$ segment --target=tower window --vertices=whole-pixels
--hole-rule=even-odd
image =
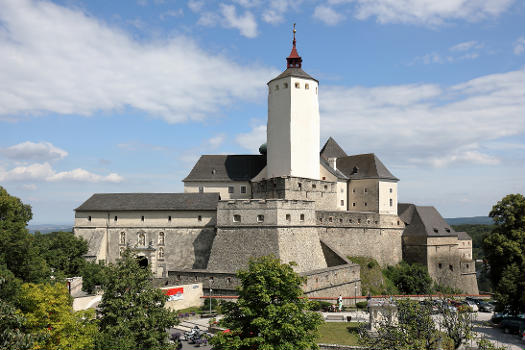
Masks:
[[[288,83],[284,83],[284,87],[285,89],[288,88]]]
[[[393,206],[393,199],[389,199],[390,208],[391,207]]]
[[[88,221],[91,222],[92,217],[90,216],[88,216]]]
[[[305,219],[305,215],[304,214],[300,214],[300,221],[304,221]]]
[[[352,206],[355,207],[356,205],[355,201],[354,203],[353,201]]]
[[[171,222],[172,220],[171,214],[169,217],[168,215],[168,222]]]
[[[365,202],[364,205],[367,206],[367,202]]]
[[[328,188],[328,186],[326,185],[324,185],[324,189],[327,190]]]
[[[312,189],[316,189],[316,184],[312,184]]]
[[[305,90],[308,90],[309,88],[309,84],[305,84]]]
[[[302,188],[302,183],[298,183],[298,187],[300,191]]]
[[[454,265],[449,265],[449,269],[450,271],[454,271],[453,266]]]
[[[236,214],[234,215],[233,216],[233,222],[240,222],[241,220],[241,215]]]
[[[323,175],[322,180],[326,180],[326,177],[324,176]]]
[[[198,191],[199,189],[199,193],[203,193],[204,191],[204,187],[203,186],[199,186]]]
[[[393,191],[392,187],[391,189],[390,187],[389,192],[392,193]]]
[[[234,192],[234,186],[228,186],[228,192],[229,194],[233,194]]]
[[[355,188],[351,190],[353,191],[351,192],[355,193],[356,192]]]
[[[442,264],[440,263],[438,263],[438,268],[441,269],[442,268]]]
[[[145,221],[145,217],[143,216],[141,216],[141,221],[144,222]]]
[[[116,222],[118,218],[116,217],[118,216],[114,216],[114,221]]]
[[[365,188],[364,191],[366,194],[368,192],[367,188]]]
[[[344,200],[341,200],[340,202],[341,204],[339,205],[344,206]]]
[[[257,222],[261,222],[260,223],[264,222],[264,215],[257,215]]]
[[[247,191],[247,190],[246,186],[241,186],[240,189],[241,194],[245,194]]]
[[[286,214],[286,221],[291,221],[291,215],[290,214]]]
[[[333,217],[330,216],[329,218],[329,222],[333,222]]]
[[[200,215],[198,215],[198,221],[201,222],[202,220],[202,216]]]
[[[300,88],[300,83],[298,82],[296,82],[295,85],[296,88]]]

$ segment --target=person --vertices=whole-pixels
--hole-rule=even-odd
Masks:
[[[338,300],[338,306],[339,312],[342,312],[343,304],[343,299],[341,295],[339,295]]]

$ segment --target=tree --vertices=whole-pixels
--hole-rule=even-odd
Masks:
[[[105,284],[103,297],[99,306],[102,317],[100,324],[100,332],[96,342],[96,348],[101,350],[112,349],[126,350],[143,349],[157,350],[174,348],[174,344],[169,344],[166,330],[178,323],[176,313],[164,308],[167,297],[162,291],[153,287],[151,282],[152,274],[149,268],[140,267],[136,258],[131,251],[126,250],[117,264],[108,266],[107,284]]]
[[[322,322],[320,315],[310,310],[313,303],[302,297],[303,293],[301,285],[305,282],[304,278],[295,273],[290,265],[280,263],[278,259],[271,256],[250,259],[247,270],[239,270],[237,274],[240,282],[238,303],[224,303],[223,308],[225,315],[223,323],[230,329],[230,333],[220,333],[213,337],[211,341],[215,349],[257,349],[261,350],[286,349],[317,349],[316,339],[318,327]]]
[[[489,215],[495,221],[496,227],[483,241],[483,248],[489,267],[489,276],[495,291],[495,298],[502,304],[508,307],[513,313],[525,312],[525,281],[523,277],[525,274],[525,247],[523,243],[525,240],[525,197],[520,194],[511,194],[506,196],[493,207]]]
[[[464,341],[471,339],[473,335],[472,326],[472,316],[467,308],[458,308],[457,310],[449,307],[447,300],[442,300],[439,307],[441,315],[440,325],[447,336],[453,341],[454,349],[459,348]]]
[[[85,263],[84,255],[88,252],[88,243],[84,239],[77,237],[71,232],[53,232],[46,234],[36,233],[34,236],[34,245],[38,248],[40,256],[44,258],[48,266],[54,269],[55,276],[60,275],[67,277],[79,276],[81,269]]]
[[[15,277],[27,282],[36,282],[43,281],[49,274],[49,270],[46,265],[45,260],[38,255],[38,250],[34,245],[33,237],[29,233],[26,228],[27,223],[32,217],[31,206],[23,204],[19,198],[9,195],[5,189],[0,186],[0,243],[0,265],[3,265],[14,274]]]
[[[432,289],[432,280],[425,266],[416,263],[410,264],[403,261],[396,266],[389,266],[386,271],[386,275],[394,283],[401,293],[406,294],[430,294]]]
[[[28,334],[22,332],[21,330],[26,319],[12,306],[4,301],[0,300],[0,350],[28,350],[33,348],[33,338]]]
[[[372,335],[362,326],[359,331],[360,335],[360,342],[370,349],[413,350],[418,350],[423,349],[427,350],[438,349],[441,342],[441,337],[432,318],[431,309],[430,305],[422,305],[417,302],[409,300],[400,300],[396,302],[398,319],[397,322],[392,322],[387,318],[381,322],[376,335]]]
[[[97,285],[103,288],[107,280],[108,267],[102,263],[90,262],[85,262],[81,268],[79,273],[83,279],[82,289],[89,293],[93,293]]]
[[[36,337],[36,348],[43,348],[49,350],[74,349],[82,350],[94,348],[94,339],[98,329],[93,310],[73,312],[72,301],[64,283],[52,283],[39,284],[27,283],[22,285],[18,301],[19,306],[25,317],[24,330]]]

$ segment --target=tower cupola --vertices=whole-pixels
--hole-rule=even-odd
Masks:
[[[296,24],[294,22],[293,29],[293,46],[289,56],[286,58],[287,62],[287,68],[301,68],[302,60],[302,59],[299,55],[296,48],[296,40],[295,36],[296,32],[295,26]]]

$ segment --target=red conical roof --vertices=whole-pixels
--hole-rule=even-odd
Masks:
[[[294,22],[293,37],[293,46],[289,56],[287,58],[287,68],[301,68],[302,60],[302,59],[299,55],[296,48],[296,42],[295,35],[296,31],[295,27],[295,23]]]

